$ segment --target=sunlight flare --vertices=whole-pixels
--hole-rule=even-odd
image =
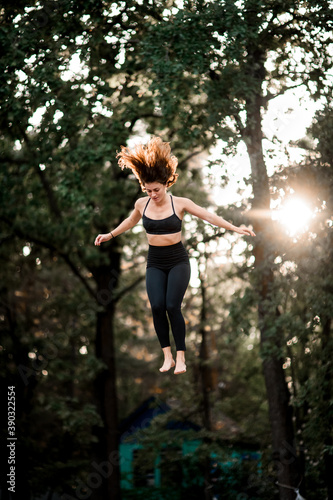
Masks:
[[[277,210],[274,217],[286,230],[289,235],[294,236],[298,233],[306,231],[309,223],[313,215],[312,211],[306,202],[300,198],[291,198],[284,203],[279,210]]]

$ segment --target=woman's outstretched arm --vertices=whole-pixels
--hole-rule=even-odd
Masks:
[[[255,234],[250,228],[244,227],[238,227],[232,224],[225,220],[221,217],[209,211],[204,208],[197,205],[191,200],[187,198],[180,198],[181,202],[182,202],[183,210],[201,219],[206,221],[215,226],[229,230],[234,231],[240,234],[245,235],[255,236]]]
[[[135,207],[132,213],[125,219],[114,229],[110,233],[100,234],[96,237],[94,244],[98,246],[102,243],[108,241],[113,238],[125,232],[135,226],[139,222],[141,218],[141,214],[137,206],[137,201]]]

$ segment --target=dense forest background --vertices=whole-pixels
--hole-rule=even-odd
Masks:
[[[82,498],[118,500],[122,498],[191,499],[294,499],[298,491],[307,500],[333,499],[333,245],[332,230],[333,210],[332,5],[331,1],[255,0],[223,1],[193,0],[106,1],[98,0],[5,1],[0,9],[0,105],[1,164],[0,175],[0,260],[1,492],[1,499]],[[141,192],[135,178],[119,169],[115,157],[121,145],[143,142],[155,134],[170,142],[179,163],[179,180],[172,189],[174,195],[186,196],[237,224],[251,224],[257,235],[254,240],[225,233],[193,218],[185,218],[184,239],[194,269],[183,308],[187,323],[188,372],[182,377],[159,373],[161,358],[147,301],[144,278],[147,244],[141,225],[98,249],[92,245],[97,234],[111,229],[127,216]],[[203,482],[192,490],[172,479],[172,467],[184,457],[169,459],[171,483],[161,490],[147,489],[125,492],[120,489],[119,423],[151,395],[172,408],[139,437],[148,454],[174,439],[167,429],[170,420],[188,420],[199,426],[200,449],[186,459],[193,478],[201,474]],[[280,108],[275,118],[269,118],[272,105],[283,95],[315,102],[317,110],[303,138],[285,145],[279,136],[277,122],[288,124],[291,110]],[[209,459],[241,445],[261,452],[260,466],[245,475],[235,466],[212,487]],[[7,413],[7,389],[14,386],[16,398],[16,494],[8,492]],[[289,226],[278,215],[288,202],[301,198],[310,214],[303,210],[304,225]],[[92,484],[94,466],[112,458],[113,470],[97,483]],[[239,188],[233,204],[213,196],[218,186],[224,194],[236,178]],[[290,204],[285,221],[291,222],[295,215]],[[244,175],[244,155],[250,171]]]

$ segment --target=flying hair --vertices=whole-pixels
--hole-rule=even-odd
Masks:
[[[146,145],[136,145],[131,149],[121,146],[121,151],[117,153],[118,163],[121,169],[127,168],[131,169],[133,173],[138,180],[143,191],[145,191],[145,184],[148,183],[158,182],[169,187],[175,183],[178,177],[176,172],[178,161],[176,157],[171,154],[170,144],[162,141],[161,137],[152,137]]]

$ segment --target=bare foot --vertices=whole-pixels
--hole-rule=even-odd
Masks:
[[[171,359],[165,359],[163,364],[161,368],[158,370],[161,372],[166,372],[170,370],[171,368],[175,366],[175,362],[172,357]]]
[[[174,374],[179,374],[184,373],[186,372],[185,355],[185,351],[180,351],[177,350],[176,364],[176,368],[175,369]]]
[[[186,372],[186,365],[184,361],[179,361],[177,360],[176,368],[175,369],[174,374],[181,374]]]

